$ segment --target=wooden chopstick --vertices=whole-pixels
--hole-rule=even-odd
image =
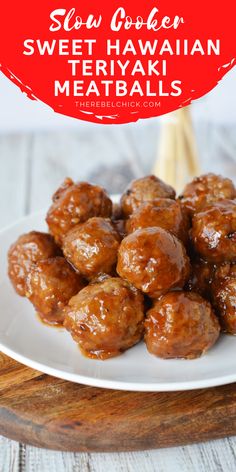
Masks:
[[[178,193],[182,191],[186,183],[194,177],[200,174],[201,172],[196,142],[189,107],[184,107],[166,116],[162,126],[160,139],[158,149],[157,159],[154,165],[153,172],[157,176],[174,187]]]

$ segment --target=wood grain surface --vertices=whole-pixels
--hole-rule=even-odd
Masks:
[[[142,450],[187,444],[236,434],[236,391],[235,384],[211,389],[183,392],[159,393],[140,393],[119,391],[88,387],[52,377],[30,369],[1,354],[0,359],[0,416],[1,422],[0,433],[15,440],[38,446],[56,450],[73,451],[104,452]]]

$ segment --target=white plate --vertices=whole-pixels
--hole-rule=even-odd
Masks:
[[[212,349],[200,359],[192,360],[162,360],[154,357],[147,352],[145,345],[141,343],[120,356],[106,361],[91,360],[83,357],[69,333],[59,328],[48,327],[39,322],[32,306],[27,300],[18,296],[14,291],[7,277],[7,253],[9,246],[20,234],[33,230],[46,231],[43,212],[25,218],[0,233],[0,350],[7,355],[28,366],[48,374],[71,381],[93,386],[125,390],[142,391],[170,391],[194,389],[226,384],[236,381],[236,337],[223,335]]]

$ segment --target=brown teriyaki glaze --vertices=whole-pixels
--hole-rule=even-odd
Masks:
[[[18,238],[8,251],[8,273],[13,286],[19,295],[27,296],[45,323],[58,326],[65,325],[86,356],[97,359],[104,359],[118,355],[141,340],[143,335],[144,313],[147,312],[145,336],[148,350],[159,357],[195,358],[208,350],[218,338],[220,321],[222,331],[236,335],[236,190],[232,180],[209,173],[196,178],[186,186],[181,196],[176,200],[175,189],[152,174],[132,181],[117,204],[113,204],[105,189],[87,182],[75,182],[68,177],[54,194],[46,219],[51,235],[34,231]]]
[[[62,252],[55,243],[53,237],[49,234],[36,231],[32,231],[28,233],[21,235],[11,246],[8,252],[8,274],[12,284],[17,293],[21,296],[25,296],[26,292],[26,278],[33,264],[43,259],[46,259],[58,255]]]
[[[145,177],[132,181],[126,190],[123,194],[121,198],[121,202],[122,214],[126,218],[131,214],[143,203],[147,201],[152,201],[158,198],[169,198],[174,199],[176,194],[174,189],[169,185],[165,183],[157,177],[153,175],[150,175]]]
[[[210,204],[214,202],[218,201],[222,199],[236,199],[236,189],[231,179],[225,178],[220,175],[216,175],[212,173],[209,173],[195,178],[192,182],[188,183],[183,191],[182,195],[180,196],[181,204],[188,214],[192,216],[200,211]]]
[[[191,292],[175,291],[177,292],[170,292],[154,302],[153,306],[147,313],[145,324],[145,341],[149,352],[157,356],[165,359],[172,358],[178,358],[193,359],[200,356],[213,346],[218,338],[220,330],[219,322],[209,302],[205,300],[198,294]]]
[[[159,198],[149,202],[144,202],[139,207],[129,218],[126,223],[126,227],[127,233],[131,233],[136,230],[148,227],[160,227],[169,231],[172,233],[184,242],[187,242],[188,238],[188,232],[189,228],[188,223],[182,211],[180,201],[166,198]]]
[[[40,261],[32,267],[28,275],[26,284],[27,286],[27,291],[26,296],[34,306],[38,314],[45,323],[61,325],[64,320],[64,314],[63,309],[67,304],[72,296],[74,295],[85,286],[85,283],[81,276],[76,273],[66,260],[62,257],[55,257]]]
[[[182,288],[189,277],[190,267],[189,259],[182,243],[173,235],[169,232],[161,228],[154,227],[137,230],[122,240],[118,253],[118,258],[117,271],[120,276],[128,281],[143,292],[151,297],[157,297],[171,289],[176,288]]]
[[[110,217],[112,213],[112,203],[104,189],[98,186],[85,182],[74,183],[71,179],[66,179],[64,183],[56,192],[53,197],[53,202],[47,214],[46,220],[51,234],[53,235],[57,243],[61,245],[65,235],[71,228],[80,223],[84,222],[88,219],[94,216]]]
[[[211,288],[212,302],[218,316],[223,331],[231,334],[236,335],[236,262],[234,263],[228,263],[221,266],[216,270]]]
[[[62,248],[63,248],[63,252],[68,261],[84,276],[89,279],[90,279],[100,273],[111,273],[116,264],[118,250],[121,238],[110,220],[99,217],[94,217],[73,228],[65,235]]]
[[[69,305],[65,310],[65,318],[64,325],[71,334],[84,354],[89,357],[99,359],[105,359],[116,356],[139,342],[143,335],[144,307],[144,302],[143,295],[136,288],[119,278],[114,278],[108,277],[100,282],[88,285],[70,300]]]
[[[204,210],[194,215],[192,222],[191,236],[196,252],[200,254],[206,260],[216,263],[222,263],[228,261],[236,261],[236,201],[230,200],[222,200],[212,204],[204,209]]]

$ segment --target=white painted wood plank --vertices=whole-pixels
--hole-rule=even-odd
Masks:
[[[106,187],[108,191],[117,193],[122,192],[129,180],[151,172],[156,157],[158,138],[158,120],[151,120],[150,124],[146,122],[142,125],[124,125],[120,127],[95,127],[93,131],[86,129],[71,133],[66,131],[61,133],[37,134],[32,147],[33,160],[32,165],[32,189],[31,208],[36,209],[48,206],[51,194],[68,174],[76,180],[88,179],[96,182]],[[236,142],[234,129],[228,128],[226,136],[224,127],[215,127],[199,124],[196,132],[201,163],[203,172],[214,171],[236,179]]]
[[[205,443],[182,447],[140,452],[120,453],[89,454],[83,453],[79,454],[56,452],[39,449],[28,446],[26,449],[26,463],[23,470],[26,472],[41,472],[43,471],[58,472],[140,472],[227,472],[236,470],[236,458],[235,454],[236,444],[236,438],[232,438]]]
[[[147,148],[151,149],[147,140],[147,146],[146,157],[139,156],[137,151],[138,143],[134,143],[129,127],[95,127],[93,132],[88,129],[84,129],[82,134],[79,128],[77,133],[61,132],[63,133],[38,134],[34,140],[32,152],[33,156],[32,169],[32,180],[31,209],[38,209],[49,205],[49,197],[66,176],[71,176],[76,180],[80,180],[89,179],[107,187],[108,191],[117,193],[121,191],[131,178],[140,177],[144,172],[143,162],[151,161],[152,154]]]
[[[11,441],[8,439],[0,436],[0,472],[18,472],[19,470],[19,451],[20,447],[18,443],[14,441]]]
[[[11,135],[13,136],[0,137],[0,228],[10,224],[25,214],[26,210],[27,183],[28,177],[28,168],[30,160],[30,145],[31,141],[30,137],[26,137],[18,135]],[[0,472],[17,472],[19,469],[20,453],[20,445],[0,436]]]
[[[91,454],[90,459],[90,467],[91,471],[98,472],[110,471],[119,472],[123,471],[136,472],[200,472],[210,471],[215,472],[221,471],[224,472],[231,470],[235,470],[236,465],[235,456],[230,448],[228,440],[219,440],[221,441],[211,442],[204,444],[174,448],[140,452],[115,454]],[[231,440],[231,445],[235,448],[236,443],[235,440]]]
[[[22,472],[66,472],[89,471],[89,455],[85,453],[83,454],[79,454],[56,452],[27,446],[26,449],[25,462],[21,467]]]
[[[216,126],[214,127],[208,123],[199,123],[195,129],[202,171],[203,173],[208,172],[214,172],[233,179],[236,184],[236,142],[235,127],[222,127]]]
[[[27,137],[19,135],[14,135],[7,137],[0,136],[0,227],[7,225],[26,213],[26,190],[28,175],[27,171],[30,159],[31,137]]]

